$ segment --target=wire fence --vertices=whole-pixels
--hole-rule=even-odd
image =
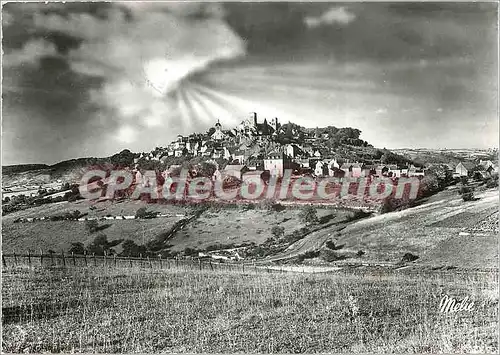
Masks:
[[[2,254],[2,265],[4,269],[24,266],[25,267],[99,267],[132,268],[169,269],[192,270],[205,270],[214,271],[218,270],[250,272],[250,271],[275,273],[278,272],[285,272],[284,268],[271,268],[253,263],[215,260],[209,259],[187,258],[183,259],[179,258],[162,258],[161,255],[154,257],[125,257],[113,255],[112,256],[100,255],[53,253],[14,253]]]

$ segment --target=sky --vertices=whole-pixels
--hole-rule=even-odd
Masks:
[[[177,135],[205,131],[219,120],[224,128],[233,128],[256,111],[260,120],[278,117],[281,123],[293,122],[308,127],[351,127],[361,129],[361,138],[379,148],[486,148],[498,146],[497,4],[493,3],[288,3],[281,2],[185,3],[171,2],[50,3],[8,3],[3,6],[2,164],[53,163],[72,158],[109,156],[124,149],[141,152],[168,145]]]

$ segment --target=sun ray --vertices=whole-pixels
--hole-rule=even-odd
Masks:
[[[216,118],[213,114],[208,108],[205,103],[203,97],[199,97],[195,91],[188,87],[186,91],[186,93],[189,97],[193,103],[194,105],[198,107],[200,112],[200,116],[202,117],[202,121],[207,122],[212,122],[216,120]]]
[[[189,113],[189,111],[185,102],[183,92],[181,88],[180,88],[176,90],[177,103],[182,119],[182,125],[183,129],[191,129],[192,127],[192,119]]]
[[[222,100],[212,95],[208,92],[203,92],[198,88],[193,88],[193,93],[205,106],[208,111],[212,112],[212,115],[223,121],[222,123],[227,124],[233,124],[237,121],[237,117],[239,113],[238,110],[231,109],[232,103],[226,100]]]
[[[199,85],[192,85],[194,86],[193,90],[198,94],[198,97],[204,99],[206,103],[211,103],[218,106],[232,117],[231,122],[234,118],[233,117],[238,114],[238,110],[233,101],[231,100],[217,95],[217,90],[213,89]]]
[[[196,120],[195,124],[199,122],[200,121],[204,122],[208,122],[208,118],[201,113],[197,110],[198,106],[196,101],[193,98],[190,91],[193,91],[188,87],[184,85],[182,87],[183,94],[188,111],[191,112],[191,116]]]

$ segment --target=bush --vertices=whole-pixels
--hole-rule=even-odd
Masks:
[[[273,226],[271,229],[271,233],[277,238],[278,238],[284,235],[285,230],[284,227],[280,226]]]
[[[462,197],[463,201],[470,201],[474,200],[474,189],[471,187],[464,185],[462,185],[459,189],[459,193]]]
[[[124,241],[122,245],[122,250],[123,248],[121,255],[123,256],[134,257],[138,257],[141,255],[145,255],[146,253],[146,249],[144,246],[136,244],[134,241],[128,239]]]
[[[95,220],[88,220],[85,222],[85,226],[88,232],[93,233],[99,230],[99,225],[97,221]]]
[[[334,242],[330,240],[328,240],[325,245],[326,245],[327,248],[333,250],[337,249],[336,248],[336,246]]]
[[[79,242],[74,242],[76,243],[71,243],[71,247],[68,251],[70,254],[81,255],[85,254],[85,249],[84,244]]]
[[[365,253],[363,250],[359,250],[356,255],[359,257],[363,256]]]
[[[323,261],[330,262],[346,259],[346,256],[344,255],[340,255],[336,253],[332,250],[326,249],[322,249],[320,255]]]
[[[473,201],[474,199],[474,193],[472,192],[467,192],[469,193],[464,193],[462,196],[462,198],[464,202]]]
[[[406,253],[402,258],[402,262],[412,262],[420,258],[418,257],[420,256],[415,255],[411,253]]]
[[[320,253],[319,251],[309,251],[299,255],[298,256],[297,258],[299,262],[302,262],[303,260],[317,257],[321,254]]]
[[[312,206],[307,206],[302,209],[302,210],[299,215],[299,217],[303,223],[308,224],[314,224],[318,222],[317,211],[315,210],[317,209]]]

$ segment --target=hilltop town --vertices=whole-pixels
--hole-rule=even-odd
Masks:
[[[65,199],[72,195],[71,184],[78,184],[83,171],[91,166],[107,164],[133,170],[139,176],[143,170],[156,170],[166,176],[178,174],[181,168],[190,169],[200,175],[209,176],[214,179],[224,179],[229,176],[241,179],[244,174],[250,172],[265,179],[271,176],[283,176],[284,169],[290,169],[296,176],[329,177],[388,177],[396,179],[402,177],[423,177],[438,169],[451,178],[467,177],[487,178],[498,171],[497,150],[457,150],[403,149],[394,151],[376,148],[361,138],[361,130],[349,127],[339,128],[332,126],[312,128],[305,128],[290,122],[283,124],[276,118],[260,118],[257,113],[252,113],[250,117],[242,120],[236,127],[224,127],[218,120],[208,131],[176,136],[175,140],[163,147],[157,147],[150,152],[136,153],[126,150],[107,158],[83,158],[66,161],[50,166],[44,165],[25,165],[3,167],[3,184],[2,188],[4,203],[9,202],[13,197],[24,195],[31,198],[41,198],[46,201],[52,198]],[[203,165],[207,163],[213,167],[204,172]]]
[[[190,168],[203,161],[215,161],[220,175],[228,174],[240,178],[245,172],[254,171],[259,174],[282,176],[285,169],[291,169],[297,174],[309,174],[316,177],[326,176],[343,177],[379,176],[398,177],[425,176],[425,170],[439,164],[456,176],[467,176],[478,170],[484,176],[498,170],[498,165],[490,158],[495,155],[495,151],[486,151],[467,156],[439,152],[433,155],[428,152],[428,161],[423,161],[414,155],[408,154],[398,154],[386,149],[378,149],[360,138],[361,131],[353,128],[339,128],[331,126],[320,128],[305,128],[292,123],[281,124],[278,118],[260,120],[256,112],[251,117],[242,121],[237,127],[223,127],[219,121],[205,133],[194,133],[184,136],[179,134],[176,140],[165,147],[158,147],[152,151],[139,154],[134,157],[134,168],[139,169],[166,169],[167,174],[181,167]],[[400,153],[408,153],[404,150]]]

